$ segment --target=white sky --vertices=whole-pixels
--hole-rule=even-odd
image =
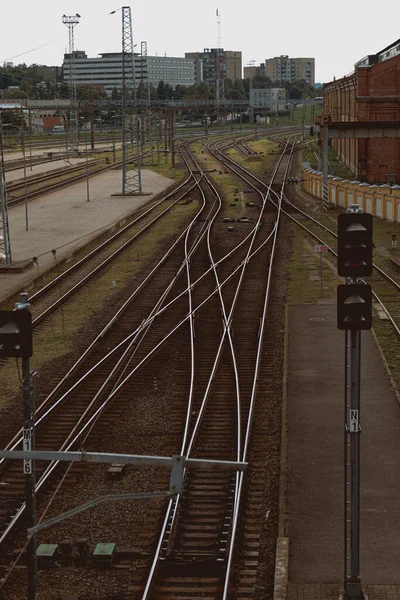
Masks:
[[[220,12],[220,48],[242,51],[243,66],[253,59],[258,64],[268,58],[285,54],[291,57],[315,57],[316,82],[328,82],[352,72],[355,62],[368,54],[373,54],[400,38],[397,28],[400,14],[400,3],[396,0],[387,0],[381,4],[384,10],[377,10],[374,0],[338,0],[331,2],[312,0],[286,0],[282,2],[218,0],[138,0],[134,3],[98,0],[21,0],[10,2],[0,0],[0,64],[7,60],[14,63],[62,65],[64,51],[68,51],[68,29],[62,22],[62,15],[81,15],[80,24],[75,27],[75,49],[83,50],[92,58],[103,52],[121,51],[121,11],[113,15],[107,14],[123,5],[131,6],[134,43],[139,43],[135,51],[140,51],[140,41],[147,41],[148,55],[184,56],[184,52],[201,51],[205,48],[217,47],[218,33],[216,10]]]

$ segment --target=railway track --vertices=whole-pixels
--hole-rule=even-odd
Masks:
[[[248,221],[237,225],[228,237],[222,217],[222,202],[217,190],[203,174],[197,185],[202,200],[200,212],[161,260],[146,281],[139,285],[111,323],[105,327],[85,354],[46,398],[37,414],[37,448],[66,449],[80,447],[97,449],[114,419],[141,409],[131,406],[130,399],[153,396],[160,401],[165,397],[172,405],[164,405],[168,433],[166,443],[161,443],[161,453],[181,453],[188,456],[247,459],[254,455],[251,478],[187,473],[183,494],[160,512],[160,506],[146,508],[146,527],[140,527],[136,537],[141,549],[136,571],[130,582],[130,590],[138,597],[184,597],[202,592],[206,598],[225,598],[233,588],[238,597],[255,597],[262,520],[266,485],[270,504],[276,491],[277,468],[268,483],[263,480],[262,457],[265,450],[265,430],[271,428],[274,447],[269,450],[278,459],[277,397],[269,397],[276,384],[273,374],[276,355],[276,326],[281,305],[269,310],[268,299],[273,295],[269,265],[274,264],[273,251],[277,244],[279,212],[267,198],[271,187],[263,183],[267,195],[259,190],[261,210],[255,222]],[[57,465],[38,465],[38,491],[50,482],[54,490]],[[16,496],[18,469],[8,471],[2,462],[3,482],[14,487],[10,497]],[[87,476],[85,467],[76,465],[63,474],[67,482]],[[3,522],[2,542],[12,533],[11,523]],[[255,412],[264,413],[264,423],[259,425],[253,422]],[[154,482],[166,488],[167,476],[161,473]],[[242,554],[237,551],[239,532],[243,543]],[[275,538],[271,534],[270,553],[274,554]],[[266,413],[272,409],[271,423],[265,422]],[[9,504],[7,519],[16,510]],[[223,157],[215,148],[210,148],[216,156]],[[165,393],[156,392],[162,383]],[[211,569],[213,582],[207,576]]]

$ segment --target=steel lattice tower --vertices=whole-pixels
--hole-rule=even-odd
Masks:
[[[149,142],[150,141],[152,149],[151,130],[151,106],[150,87],[148,73],[147,46],[147,41],[141,41],[141,73],[140,96],[141,120],[141,140],[142,158],[144,162],[144,148],[147,137]],[[151,150],[151,159],[153,163],[153,154]],[[147,90],[145,87],[145,80],[146,84]]]
[[[8,213],[6,193],[6,189],[4,165],[3,144],[2,128],[1,119],[0,120],[0,162],[1,160],[0,169],[0,196],[1,204],[0,227],[0,251],[2,255],[1,258],[7,264],[11,264],[12,260],[8,220]]]
[[[69,33],[69,91],[72,108],[70,112],[69,132],[70,138],[70,143],[73,149],[78,150],[79,146],[78,118],[77,105],[77,97],[76,74],[75,66],[74,43],[74,27],[80,22],[80,15],[76,14],[75,16],[69,16],[63,15],[62,22],[68,27]]]
[[[128,117],[129,111],[132,116],[132,108],[127,108],[136,104],[135,68],[134,55],[134,50],[132,29],[131,8],[123,5],[122,10],[122,137],[123,169],[122,192],[124,194],[142,193],[141,171],[140,158],[139,128],[136,121],[134,124],[134,131],[136,128],[137,148],[137,161],[133,161],[133,156],[129,157],[128,144],[129,136],[128,128],[132,129],[131,121]]]
[[[219,9],[216,10],[217,22],[217,41],[216,64],[215,68],[216,76],[216,92],[217,114],[217,121],[219,124],[220,116],[220,111],[219,104],[221,99],[224,99],[225,94],[224,85],[224,80],[223,75],[221,72],[221,58],[223,57],[223,53],[220,48],[221,42],[221,25],[220,14]]]

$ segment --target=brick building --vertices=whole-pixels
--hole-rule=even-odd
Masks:
[[[400,123],[400,39],[376,54],[367,56],[356,63],[354,74],[324,85],[324,113],[330,116],[332,121],[395,122]],[[349,166],[358,180],[370,183],[400,183],[400,138],[381,138],[338,140],[332,140],[332,145],[341,159]]]

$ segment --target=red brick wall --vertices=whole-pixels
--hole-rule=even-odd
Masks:
[[[395,121],[400,122],[400,55],[368,67],[359,67],[351,77],[342,79],[328,84],[324,87],[324,112],[331,116],[333,121]],[[400,183],[400,140],[396,138],[372,138],[353,140],[333,140],[333,145],[341,159],[351,168],[357,178],[370,183],[380,182],[386,183],[387,174],[392,173],[396,174],[397,183]]]
[[[43,116],[43,131],[47,132],[52,130],[54,126],[60,125],[64,124],[61,116]]]

